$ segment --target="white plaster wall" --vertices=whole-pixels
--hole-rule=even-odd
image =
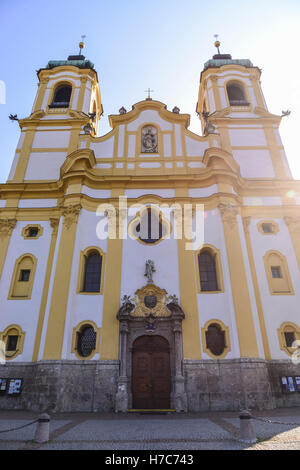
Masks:
[[[55,180],[59,179],[60,175],[60,169],[64,162],[68,152],[45,152],[41,153],[39,152],[35,152],[31,153],[29,159],[25,175],[25,180]]]
[[[91,100],[91,88],[90,86],[86,86],[85,92],[84,94],[84,98],[82,111],[87,114],[89,113],[90,106]],[[77,107],[77,102],[76,105]]]
[[[112,158],[113,156],[114,136],[111,136],[111,137],[103,141],[96,142],[90,144],[90,149],[94,151],[95,157],[96,158]]]
[[[241,175],[246,178],[274,178],[275,176],[271,158],[269,150],[233,150],[233,155],[239,166],[241,171]]]
[[[45,91],[41,107],[41,109],[45,111],[49,100],[49,96],[51,91],[51,88],[49,87],[47,87]]]
[[[240,129],[229,129],[229,134],[232,147],[233,146],[267,146],[267,142],[265,136],[264,129]]]
[[[226,358],[235,358],[240,357],[239,344],[236,326],[236,321],[231,289],[230,279],[223,228],[222,222],[218,209],[205,212],[204,229],[204,243],[214,245],[220,252],[224,284],[224,292],[215,294],[205,293],[197,293],[199,324],[200,329],[204,327],[205,323],[209,320],[216,319],[221,320],[229,329],[231,347],[231,351],[227,354]],[[196,271],[198,268],[198,261],[195,255],[195,278],[196,282]],[[203,359],[211,359],[210,356],[203,352],[203,346],[202,344]]]
[[[52,229],[48,221],[37,221],[35,220],[31,223],[40,224],[43,228],[43,235],[34,240],[25,240],[21,234],[23,228],[31,222],[28,221],[24,222],[18,221],[11,237],[0,283],[0,330],[2,331],[8,326],[12,324],[16,324],[20,326],[25,333],[25,337],[23,353],[15,358],[14,361],[31,361],[33,352],[37,324],[39,316],[40,305],[50,245]],[[7,300],[16,259],[17,260],[22,254],[31,253],[36,257],[37,261],[36,269],[32,292],[31,299],[27,300]]]
[[[207,142],[202,142],[189,136],[185,135],[186,151],[188,157],[193,157],[197,156],[202,157],[205,151],[209,147],[209,143]]]
[[[153,123],[158,125],[161,129],[162,130],[172,130],[172,124],[167,121],[166,121],[160,117],[158,112],[155,110],[145,110],[140,113],[140,114],[137,119],[133,121],[127,125],[127,130],[130,131],[137,131],[140,125],[144,124],[145,123]]]
[[[124,125],[120,125],[119,127],[118,144],[118,156],[119,158],[124,156],[124,145],[125,131],[125,127]]]
[[[225,88],[220,86],[218,88],[219,95],[220,93],[221,104],[222,108],[226,108],[228,105],[228,101],[227,103]]]
[[[33,141],[32,148],[67,148],[69,143],[70,132],[66,131],[60,131],[56,128],[55,132],[41,131],[36,131]]]
[[[273,197],[244,197],[243,200],[243,205],[252,206],[281,206],[282,202],[281,197],[277,197],[275,196]]]
[[[289,359],[288,355],[281,351],[278,338],[277,330],[285,321],[290,321],[300,326],[299,315],[300,289],[300,277],[297,262],[289,232],[285,222],[281,219],[272,219],[279,224],[279,232],[275,235],[264,235],[259,232],[257,228],[257,223],[260,219],[252,219],[249,228],[254,257],[255,265],[261,297],[267,333],[272,359]],[[264,254],[271,249],[277,250],[286,257],[293,286],[296,295],[271,295],[269,289],[263,259]]]
[[[128,237],[123,243],[122,266],[121,298],[125,294],[133,296],[137,290],[148,283],[144,275],[145,271],[145,265],[147,258],[154,261],[156,271],[153,276],[154,284],[161,288],[166,290],[169,295],[176,294],[180,299],[179,274],[178,259],[177,244],[177,240],[171,239],[164,240],[157,245],[149,246],[141,243]],[[132,218],[131,216],[128,220],[129,222]]]
[[[210,113],[211,113],[215,112],[216,108],[213,92],[212,88],[208,88],[208,98],[209,106]],[[209,79],[208,83],[208,87],[210,82],[211,83]]]
[[[109,190],[103,190],[93,189],[88,187],[84,185],[82,188],[82,194],[86,194],[88,196],[93,198],[100,199],[109,198],[111,193],[111,191]]]
[[[72,103],[71,109],[76,109],[77,107],[79,92],[80,89],[79,88],[75,88],[73,95],[72,102]]]
[[[56,207],[57,205],[57,199],[20,199],[19,202],[18,207],[21,208],[35,208],[52,207]]]
[[[62,356],[63,359],[76,359],[75,355],[71,353],[72,332],[74,327],[84,320],[92,320],[98,327],[102,327],[103,294],[95,295],[84,295],[76,293],[77,287],[79,268],[80,252],[90,246],[96,246],[101,248],[105,254],[107,250],[107,240],[101,240],[97,238],[96,229],[97,225],[101,218],[94,213],[82,209],[79,215],[75,244],[69,291],[69,295],[66,318]],[[93,359],[99,359],[99,352]],[[105,286],[105,270],[104,273],[104,282],[103,289]],[[112,312],[113,316],[118,312]],[[107,268],[105,264],[104,270]]]
[[[197,188],[189,189],[189,197],[196,198],[208,197],[216,193],[218,193],[218,188],[217,184],[215,184],[208,187],[202,188]]]
[[[181,133],[181,127],[179,124],[175,124],[174,126],[175,140],[176,156],[182,156],[182,150]]]
[[[0,208],[4,208],[6,203],[6,200],[1,199],[0,202]]]
[[[128,138],[128,157],[132,157],[131,158],[135,157],[135,149],[136,135],[129,135]]]
[[[172,155],[171,135],[172,134],[165,134],[163,135],[164,151],[164,156],[167,157],[171,157]]]
[[[289,165],[286,155],[286,154],[284,150],[280,150],[280,153],[286,173],[289,178],[292,178],[292,174]]]
[[[154,195],[159,196],[163,198],[171,198],[175,196],[175,190],[173,189],[128,189],[126,190],[125,191],[125,195],[129,198],[138,198],[145,195],[150,195],[148,196]]]
[[[15,154],[10,171],[8,177],[8,181],[13,179],[20,156],[20,152],[16,153]]]

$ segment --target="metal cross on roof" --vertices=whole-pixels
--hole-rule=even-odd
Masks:
[[[151,96],[150,98],[150,93],[153,92],[154,92],[154,90],[150,90],[150,88],[146,89],[148,90],[143,90],[148,93],[148,98],[147,96],[146,100],[152,100]]]

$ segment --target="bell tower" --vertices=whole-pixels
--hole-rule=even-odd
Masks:
[[[197,112],[201,121],[202,130],[205,134],[208,129],[212,129],[221,136],[221,144],[223,149],[231,153],[240,167],[242,176],[248,178],[267,178],[288,179],[292,177],[278,130],[282,116],[271,114],[268,110],[261,87],[260,79],[262,71],[248,59],[232,59],[231,54],[220,54],[220,42],[216,40],[215,45],[219,52],[205,63],[201,73],[197,107]]]
[[[38,88],[30,116],[19,120],[21,134],[8,180],[15,182],[43,180],[57,180],[59,176],[59,170],[68,155],[79,148],[79,133],[85,133],[93,136],[97,135],[99,122],[103,111],[97,73],[94,68],[94,64],[82,55],[83,42],[79,42],[79,55],[71,55],[65,60],[50,60],[46,67],[37,71],[38,81]]]

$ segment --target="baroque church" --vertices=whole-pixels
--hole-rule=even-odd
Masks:
[[[300,404],[300,370],[296,345],[300,337],[299,307],[300,299],[300,182],[293,179],[279,134],[280,117],[268,111],[261,86],[261,70],[247,59],[232,59],[231,55],[218,53],[205,63],[201,73],[196,111],[201,122],[202,136],[189,131],[190,115],[181,113],[178,106],[169,111],[164,103],[149,98],[108,117],[112,131],[99,137],[98,128],[103,111],[98,77],[93,63],[81,54],[82,42],[79,55],[51,61],[37,72],[38,82],[37,94],[29,117],[19,119],[20,137],[7,182],[0,185],[0,327],[1,353],[0,376],[0,409],[20,409],[66,411],[98,411],[171,410],[178,412],[213,410],[266,409]]]

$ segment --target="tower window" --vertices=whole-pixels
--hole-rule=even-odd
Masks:
[[[231,83],[227,85],[227,93],[230,105],[231,106],[247,106],[250,104],[249,103],[246,99],[243,87],[240,85],[235,83]]]
[[[70,99],[71,97],[72,87],[67,85],[62,85],[64,86],[59,86],[55,91],[53,100],[49,107],[52,108],[64,108],[69,107]]]

